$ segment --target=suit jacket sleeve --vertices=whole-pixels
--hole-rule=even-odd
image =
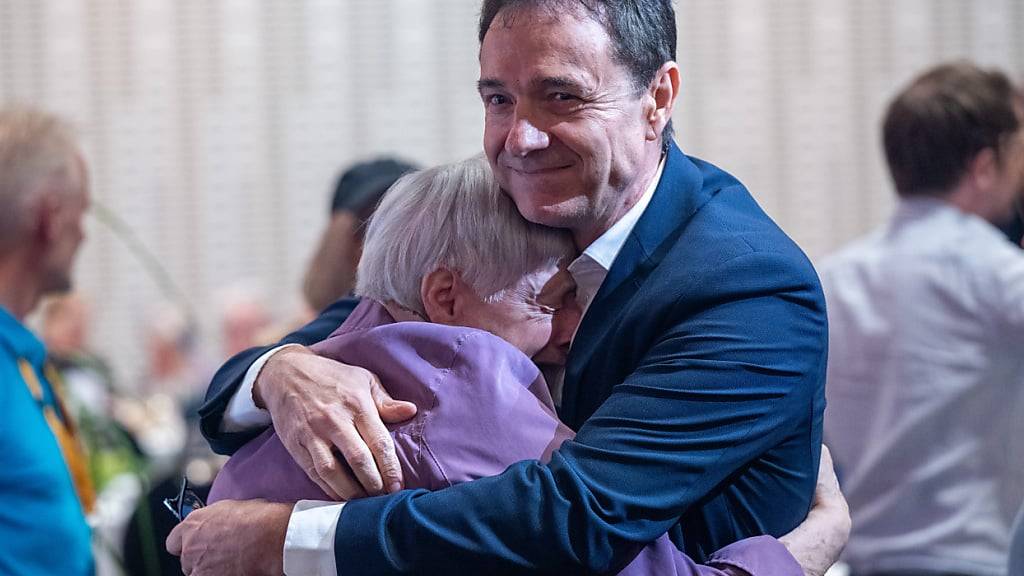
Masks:
[[[222,417],[231,398],[239,388],[250,365],[263,354],[276,347],[287,344],[299,344],[308,346],[326,338],[341,325],[359,301],[346,298],[337,301],[322,311],[316,319],[272,345],[268,346],[251,348],[237,354],[227,361],[215,374],[208,388],[204,404],[199,409],[201,431],[213,450],[219,454],[229,455],[260,434],[262,430],[233,433],[225,433],[220,430]]]
[[[754,251],[733,258],[694,278],[670,309],[651,311],[665,314],[665,327],[642,361],[580,429],[577,438],[563,444],[547,465],[534,461],[517,462],[499,476],[469,482],[436,492],[411,491],[350,502],[342,511],[335,538],[335,553],[340,574],[454,573],[469,566],[478,572],[510,573],[522,571],[564,574],[618,571],[636,554],[637,546],[655,540],[729,478],[807,421],[819,392],[825,357],[823,334],[827,331],[817,280],[810,268],[792,263],[791,256]],[[791,511],[795,518],[803,518],[807,509]]]

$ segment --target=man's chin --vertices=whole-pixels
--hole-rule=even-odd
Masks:
[[[536,224],[556,228],[575,229],[585,217],[586,212],[585,208],[586,200],[578,197],[558,202],[550,203],[542,203],[532,202],[527,205],[517,202],[517,207],[521,215],[527,220]]]

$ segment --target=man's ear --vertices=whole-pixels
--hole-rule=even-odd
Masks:
[[[968,165],[968,171],[967,175],[970,180],[975,193],[987,194],[990,188],[998,181],[1000,168],[999,161],[993,148],[986,148],[981,151],[972,159]]]
[[[674,107],[680,88],[680,70],[678,64],[673,61],[668,61],[659,68],[649,88],[646,114],[647,114],[648,129],[646,136],[648,141],[652,141],[661,136],[665,127],[672,118]]]
[[[435,323],[455,326],[457,317],[458,283],[457,275],[453,272],[442,268],[434,271],[424,276],[421,282],[421,299],[429,321]]]
[[[34,195],[28,207],[29,216],[28,225],[31,229],[31,236],[37,245],[47,247],[54,243],[59,236],[60,229],[62,225],[61,218],[61,208],[59,199],[57,194],[47,189]]]

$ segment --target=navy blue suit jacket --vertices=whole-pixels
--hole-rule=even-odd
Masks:
[[[698,562],[729,542],[757,534],[781,535],[796,526],[809,510],[819,461],[827,344],[825,305],[816,273],[802,252],[763,212],[740,183],[712,165],[687,157],[672,145],[655,196],[621,251],[582,323],[570,352],[560,417],[579,434],[556,451],[548,465],[524,460],[502,474],[435,492],[413,491],[347,503],[336,531],[335,554],[344,574],[459,573],[459,567],[499,573],[530,571],[558,574],[614,571],[627,563],[642,545],[667,532],[675,543]]]

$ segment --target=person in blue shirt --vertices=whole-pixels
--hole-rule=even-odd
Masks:
[[[95,572],[85,515],[93,504],[94,496],[74,427],[61,401],[59,377],[47,363],[44,345],[22,323],[43,295],[69,289],[72,265],[83,238],[82,217],[89,202],[86,166],[68,127],[59,118],[33,109],[0,109],[0,503],[0,544],[0,573],[6,576],[89,575]]]

